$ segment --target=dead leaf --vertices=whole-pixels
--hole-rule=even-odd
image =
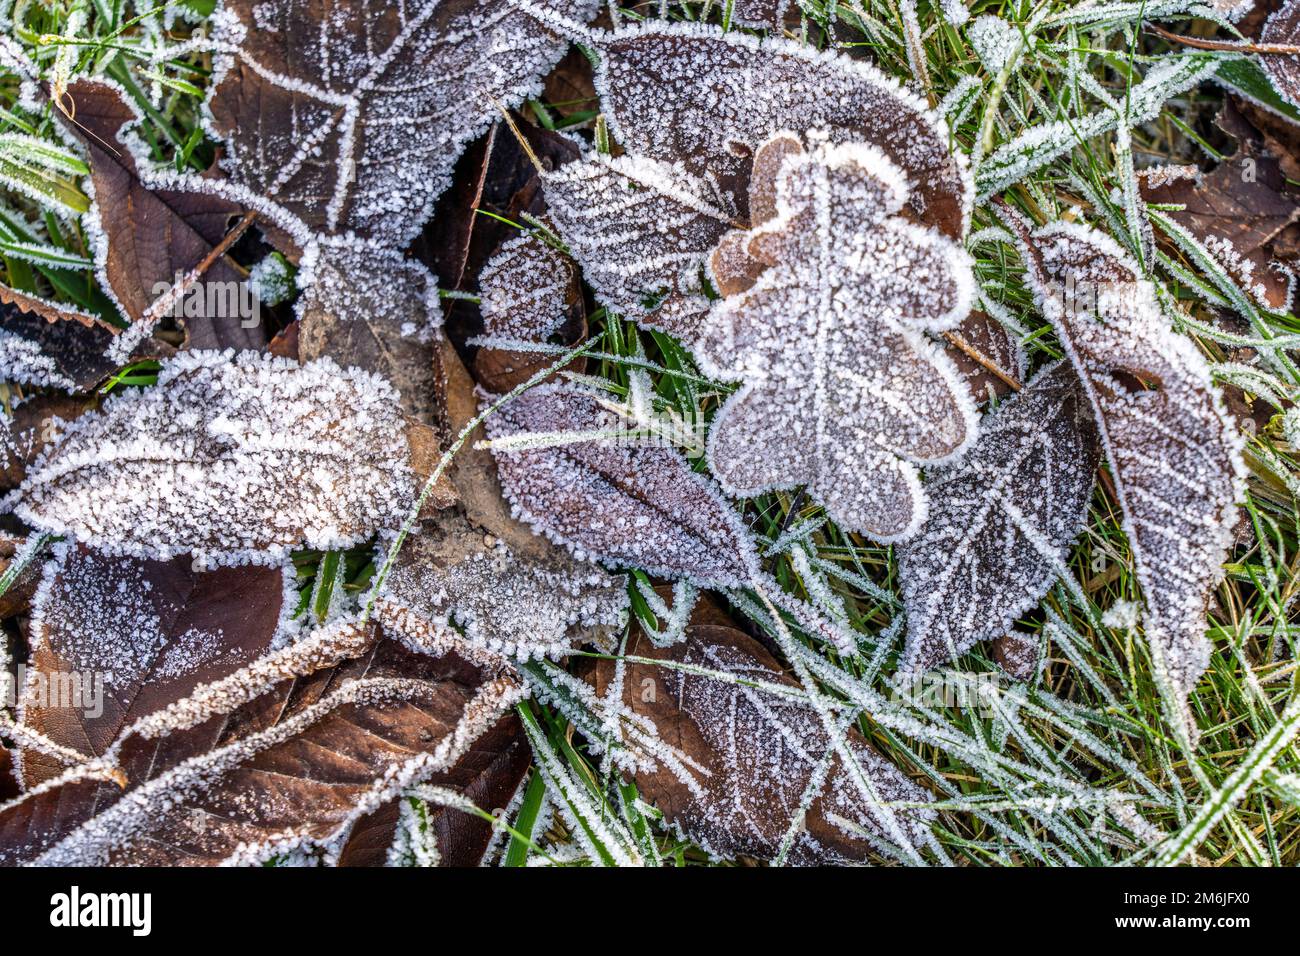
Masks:
[[[948,344],[946,351],[964,377],[973,396],[980,402],[1005,397],[1013,391],[1013,384],[1023,382],[1027,367],[1027,357],[1018,337],[1000,322],[984,312],[976,310],[971,312],[959,325],[944,336]]]
[[[633,775],[641,798],[661,810],[669,822],[716,856],[774,858],[797,817],[810,785],[818,784],[818,793],[793,833],[789,862],[807,864],[867,861],[902,835],[913,845],[921,843],[934,814],[922,808],[893,808],[892,803],[925,804],[931,797],[872,749],[854,728],[844,739],[880,804],[868,805],[811,705],[799,698],[803,690],[759,643],[735,629],[715,626],[690,626],[683,643],[659,649],[638,629],[629,640],[625,654],[645,660],[628,660],[623,664],[621,690],[609,688],[620,672],[613,660],[600,660],[593,679],[598,694],[614,696],[635,713],[653,721],[660,738],[690,761],[690,781],[684,781],[665,765]],[[704,669],[685,671],[653,661]]]
[[[88,391],[118,368],[105,355],[117,331],[91,316],[0,286],[0,377],[7,381],[41,387],[50,387],[72,392]]]
[[[10,417],[0,419],[0,489],[8,490],[19,486],[25,478],[26,471],[58,436],[64,423],[73,421],[89,408],[87,399],[56,394],[40,394],[16,403]]]
[[[979,642],[1003,637],[1021,614],[1033,607],[1057,578],[1070,573],[1066,564],[1070,547],[1084,525],[1101,448],[1077,374],[1064,362],[1041,371],[1023,390],[996,408],[981,425],[980,439],[957,465],[926,474],[931,513],[916,536],[898,547],[899,577],[907,609],[908,635],[900,669],[920,673],[955,659]]]
[[[629,152],[666,163],[679,163],[690,175],[709,179],[735,202],[734,215],[745,220],[747,157],[777,131],[828,130],[834,143],[865,142],[878,148],[916,184],[907,197],[918,217],[954,239],[963,236],[974,196],[968,172],[949,149],[945,123],[923,101],[863,60],[822,52],[800,42],[773,37],[762,39],[700,23],[652,21],[621,29],[598,44],[600,60],[594,81],[613,136]]]
[[[43,582],[33,608],[30,629],[31,660],[19,714],[21,721],[57,744],[96,758],[102,756],[127,726],[189,695],[197,686],[224,678],[267,652],[281,631],[286,599],[292,607],[297,601],[281,568],[250,565],[196,572],[188,556],[163,561],[105,557],[78,546],[58,545],[55,556],[42,572]],[[22,777],[28,789],[59,775],[66,767],[47,755],[29,749],[20,753]]]
[[[186,352],[165,364],[153,388],[120,392],[64,428],[60,441],[29,470],[15,511],[32,526],[74,537],[107,553],[166,559],[191,551],[201,563],[276,563],[293,547],[341,548],[398,525],[415,500],[409,446],[394,390],[382,380],[358,369],[342,370],[328,359],[305,365],[259,353]]]
[[[636,567],[656,576],[686,577],[711,587],[745,587],[754,576],[758,561],[748,532],[708,478],[693,472],[687,459],[664,440],[635,439],[636,426],[611,411],[596,394],[571,385],[548,384],[531,389],[490,416],[487,425],[503,488],[516,514],[551,540],[569,547],[580,557],[590,557],[616,567]],[[529,447],[528,434],[570,434],[580,439],[568,443]]]
[[[130,321],[139,324],[159,297],[158,288],[169,287],[200,265],[223,240],[244,209],[210,191],[199,177],[157,176],[141,167],[138,148],[124,141],[141,117],[114,86],[84,78],[68,86],[76,118],[64,125],[87,148],[96,200],[89,214],[93,231],[106,239],[95,247],[96,262],[124,315]],[[183,318],[188,348],[261,348],[268,336],[262,321],[230,312],[227,292],[246,282],[246,274],[227,257],[220,257],[205,271],[203,282],[224,284],[221,301],[203,294],[187,298]]]
[[[540,90],[540,79],[569,47],[566,40],[508,2],[484,4],[468,0],[423,0],[397,5],[353,1],[326,9],[306,0],[231,0],[214,39],[232,52],[215,63],[218,80],[208,101],[217,133],[226,139],[231,174],[258,194],[271,198],[314,232],[356,232],[401,250],[430,217],[462,150],[490,126],[502,106],[513,107]],[[589,19],[596,5],[592,0],[544,0],[542,6],[581,23]]]
[[[905,174],[878,151],[859,143],[786,153],[776,185],[778,215],[750,231],[747,255],[770,266],[749,289],[716,303],[694,349],[702,370],[713,378],[744,383],[716,416],[709,437],[708,462],[727,494],[746,497],[803,484],[839,526],[884,541],[904,540],[922,526],[927,501],[914,462],[941,464],[958,457],[974,438],[978,417],[968,388],[950,359],[925,334],[953,327],[969,313],[974,286],[969,258],[962,247],[936,230],[898,216],[909,194]]]
[[[1209,661],[1206,613],[1211,590],[1219,580],[1238,517],[1236,505],[1244,478],[1242,444],[1204,359],[1191,341],[1171,329],[1156,300],[1154,288],[1113,240],[1081,225],[1056,222],[1031,233],[1026,222],[1004,206],[1001,215],[1018,236],[1029,284],[1084,384],[1109,461],[1146,607],[1144,624],[1155,667],[1181,695],[1190,692]],[[1075,302],[1065,300],[1065,283],[1073,283]],[[1081,308],[1078,302],[1095,301],[1095,309]]]

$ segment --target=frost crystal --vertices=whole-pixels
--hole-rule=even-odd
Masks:
[[[706,197],[706,185],[682,169],[649,158],[627,155],[615,159],[596,154],[587,159],[566,164],[543,177],[549,215],[582,268],[584,277],[606,307],[645,325],[688,339],[694,335],[709,305],[702,293],[700,270],[710,250],[733,224],[733,217]]]
[[[927,491],[932,502],[929,518],[916,536],[898,547],[900,581],[907,606],[908,635],[901,669],[923,672],[957,657],[978,642],[1003,636],[1023,612],[1032,607],[1065,569],[1067,551],[1083,525],[1100,451],[1085,399],[1072,368],[1060,362],[1042,372],[1017,395],[1003,404],[982,424],[979,441],[956,466],[927,474]]]
[[[972,189],[963,161],[950,154],[945,124],[922,100],[867,63],[783,39],[760,39],[702,24],[654,22],[617,31],[598,44],[601,57],[594,81],[614,137],[630,152],[671,163],[682,163],[687,173],[708,178],[742,205],[748,155],[778,130],[825,128],[835,142],[867,141],[905,171],[913,186],[908,197],[915,213],[954,239],[963,233],[970,213]]]
[[[578,440],[537,447],[494,448],[503,491],[515,514],[546,536],[573,549],[580,558],[589,557],[620,567],[635,567],[653,574],[688,578],[710,586],[746,586],[758,567],[747,529],[710,482],[693,471],[682,453],[641,437],[593,394],[571,386],[543,385],[508,404],[487,420],[487,432],[494,442],[512,436],[561,434]]]
[[[925,804],[930,797],[866,744],[855,731],[848,731],[844,741],[879,803],[870,806],[842,760],[811,704],[799,699],[801,688],[756,641],[733,629],[714,626],[689,627],[686,641],[668,649],[656,648],[639,632],[630,642],[627,654],[684,666],[690,670],[641,662],[601,662],[597,689],[654,723],[660,737],[680,749],[689,760],[635,774],[640,794],[664,813],[668,821],[717,856],[775,858],[788,834],[794,838],[787,859],[795,864],[820,864],[866,859],[871,848],[891,840],[888,817],[914,845],[922,842],[933,814],[922,807],[893,810],[885,803]]]
[[[1156,667],[1183,693],[1188,693],[1207,665],[1210,651],[1205,616],[1210,590],[1219,579],[1238,516],[1235,506],[1244,482],[1241,442],[1207,365],[1191,341],[1170,329],[1150,284],[1113,239],[1076,224],[1052,223],[1030,235],[1022,219],[1007,211],[1007,222],[1019,233],[1029,283],[1045,316],[1051,321],[1088,394],[1111,468],[1145,603],[1145,629]],[[1077,307],[1080,301],[1095,304],[1091,309]]]
[[[568,258],[530,233],[524,233],[503,243],[495,256],[484,267],[479,275],[480,305],[485,335],[513,337],[527,340],[544,341],[559,329],[566,317],[569,290],[574,278],[573,266]]]
[[[968,314],[974,284],[967,253],[941,233],[898,216],[909,195],[904,173],[879,151],[863,144],[825,145],[787,157],[776,180],[777,216],[751,231],[747,254],[770,265],[749,290],[717,302],[695,350],[705,374],[745,384],[721,409],[709,435],[708,462],[729,494],[748,496],[804,483],[838,525],[888,542],[914,534],[925,518],[925,501],[916,468],[906,460],[940,464],[960,454],[975,436],[976,408],[957,367],[924,333],[952,327]]]
[[[214,39],[227,53],[215,63],[216,81],[208,104],[217,134],[226,140],[230,173],[257,192],[274,199],[314,230],[347,231],[384,238],[400,248],[416,235],[432,214],[434,201],[449,184],[453,166],[463,147],[485,131],[503,106],[512,108],[541,90],[540,77],[565,53],[568,43],[506,0],[418,0],[396,4],[381,0],[362,0],[323,7],[308,0],[228,0]],[[539,7],[584,23],[596,9],[596,0],[539,0]]]
[[[586,642],[605,644],[624,626],[628,602],[625,580],[594,567],[558,558],[550,563],[512,553],[505,545],[471,526],[458,512],[450,511],[425,524],[419,536],[406,543],[375,606],[377,620],[421,649],[456,650],[466,657],[479,647],[491,653],[523,659],[560,655]],[[464,639],[451,628],[452,620],[463,629]]]
[[[991,15],[984,15],[975,19],[967,28],[967,37],[986,70],[991,74],[997,74],[1013,56],[1021,38],[1018,31],[1013,25],[998,17]]]
[[[404,429],[394,390],[378,377],[325,360],[303,365],[264,354],[202,351],[183,353],[165,364],[155,387],[115,394],[98,411],[84,415],[66,427],[60,442],[38,459],[21,488],[16,512],[35,527],[77,538],[106,552],[166,559],[191,550],[201,562],[274,562],[298,545],[324,549],[345,547],[399,522],[411,505],[414,493]]]

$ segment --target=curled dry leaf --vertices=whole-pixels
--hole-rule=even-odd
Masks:
[[[357,822],[416,783],[434,783],[455,788],[472,783],[500,750],[476,751],[475,740],[493,741],[493,729],[521,694],[513,678],[488,675],[452,655],[436,659],[412,654],[391,642],[383,642],[368,655],[301,682],[287,681],[229,718],[222,741],[137,785],[86,821],[68,825],[67,815],[85,804],[86,780],[55,780],[0,809],[0,862],[34,862],[51,865],[182,865],[335,859]]]
[[[392,387],[360,369],[342,370],[329,359],[301,366],[284,359],[258,353],[188,352],[165,363],[155,387],[115,394],[96,412],[84,415],[65,429],[60,441],[31,468],[20,490],[16,513],[37,528],[72,536],[105,552],[166,559],[190,551],[203,563],[274,563],[298,545],[324,549],[345,547],[399,523],[413,503],[414,492],[405,427]]]
[[[118,365],[104,356],[113,342],[116,330],[94,317],[72,311],[65,306],[28,296],[0,285],[0,379],[15,383],[73,391],[88,391],[114,371]]]
[[[228,233],[244,209],[212,191],[209,181],[193,175],[182,176],[166,170],[154,170],[147,152],[131,131],[142,117],[117,86],[101,81],[80,80],[67,87],[76,119],[64,125],[87,149],[96,201],[83,220],[91,236],[102,286],[113,294],[124,316],[138,327],[122,337],[114,356],[124,365],[132,348],[149,332],[160,315],[142,319],[160,297],[156,289],[169,287],[205,262]],[[183,305],[188,348],[259,348],[266,342],[266,326],[226,307],[226,302],[204,295],[191,295]],[[225,289],[247,288],[244,271],[223,255],[204,272],[205,282],[226,283]]]
[[[751,230],[746,252],[768,266],[751,288],[717,302],[694,349],[704,372],[716,378],[745,383],[720,411],[709,434],[708,461],[727,493],[748,496],[803,483],[839,525],[888,542],[913,534],[925,519],[925,499],[914,462],[940,464],[960,454],[974,437],[978,415],[966,385],[953,363],[925,333],[952,327],[968,314],[974,285],[969,259],[960,245],[937,231],[898,216],[909,194],[906,175],[877,149],[861,144],[819,146],[785,155],[776,180],[776,216]]]
[[[486,420],[503,490],[515,514],[550,539],[571,548],[580,559],[592,558],[614,566],[639,568],[653,574],[687,578],[707,586],[732,587],[748,585],[757,570],[757,559],[748,532],[709,480],[693,471],[685,457],[664,442],[635,437],[636,427],[610,409],[597,395],[572,385],[549,384],[533,388]],[[548,440],[557,435],[571,439],[559,445]]]
[[[216,61],[216,81],[208,102],[216,132],[226,140],[230,174],[262,196],[270,197],[314,232],[356,232],[401,248],[416,236],[433,211],[435,199],[448,187],[453,167],[463,148],[488,128],[502,106],[516,106],[541,90],[541,78],[566,50],[568,43],[507,0],[419,0],[401,4],[356,0],[324,7],[306,0],[228,0],[215,39],[229,53]],[[540,0],[539,7],[570,20],[585,22],[595,10],[595,0]]]
[[[435,279],[422,265],[375,243],[344,239],[309,244],[299,279],[305,289],[298,301],[297,357],[304,362],[326,357],[345,367],[357,367],[376,374],[397,388],[404,413],[429,426],[441,425],[437,396],[436,340],[441,319]]]
[[[30,630],[31,660],[19,715],[22,722],[59,745],[93,757],[101,757],[126,726],[190,694],[197,686],[225,677],[269,651],[297,601],[280,567],[251,566],[197,572],[187,555],[166,561],[105,557],[78,546],[58,545],[34,600]],[[29,789],[65,770],[62,763],[36,750],[21,751],[21,777]],[[136,761],[150,767],[159,762],[153,753]],[[74,680],[81,691],[77,699],[67,699]]]
[[[733,217],[708,198],[704,181],[676,166],[643,156],[627,155],[616,158],[595,154],[586,159],[565,164],[543,178],[549,212],[558,232],[582,267],[584,276],[603,305],[642,324],[687,339],[693,337],[708,306],[699,272],[710,250],[733,224]]]
[[[979,441],[956,466],[927,473],[927,490],[932,502],[929,516],[917,535],[897,548],[900,581],[907,608],[908,633],[901,669],[922,672],[952,660],[980,641],[1003,637],[1019,616],[1033,606],[1066,569],[1069,548],[1083,526],[1101,450],[1078,378],[1067,363],[1058,363],[1040,372],[1022,391],[998,407],[982,425]]]
[[[780,130],[826,129],[835,142],[864,141],[880,149],[914,184],[906,199],[919,217],[953,239],[964,234],[973,194],[967,169],[949,150],[945,124],[923,101],[869,64],[844,55],[819,52],[806,44],[775,38],[760,39],[702,24],[652,22],[622,29],[597,42],[601,58],[594,81],[614,137],[628,152],[664,162],[679,164],[692,175],[709,179],[735,200],[738,217],[745,219],[747,159],[765,140]]]
[[[375,606],[376,617],[390,633],[404,637],[414,649],[445,651],[455,649],[465,657],[486,651],[485,663],[503,655],[520,659],[560,655],[587,642],[606,645],[625,623],[628,604],[625,580],[585,562],[575,562],[559,550],[549,561],[514,554],[505,544],[474,528],[457,509],[450,509],[425,522],[400,553]],[[451,627],[458,624],[463,636]]]
[[[1144,624],[1156,667],[1184,696],[1208,664],[1210,645],[1206,638],[1206,614],[1210,591],[1219,580],[1238,516],[1235,505],[1243,482],[1242,444],[1206,363],[1190,340],[1170,329],[1149,282],[1116,243],[1097,232],[1075,224],[1052,223],[1031,234],[1024,220],[1004,207],[1003,216],[1019,237],[1029,284],[1045,316],[1051,321],[1090,400],[1111,470],[1146,607]],[[1077,307],[1078,301],[1095,302],[1095,312]],[[1076,301],[1067,300],[1063,291],[1071,283]]]
[[[593,678],[598,693],[618,699],[636,714],[653,721],[659,737],[684,755],[685,780],[665,766],[634,773],[640,797],[660,809],[668,822],[717,856],[775,858],[791,826],[796,825],[788,859],[799,864],[819,864],[868,860],[874,850],[897,842],[899,832],[912,846],[922,843],[934,813],[922,808],[895,809],[890,803],[926,804],[931,798],[868,745],[854,728],[844,738],[875,798],[874,805],[865,798],[796,681],[783,674],[776,660],[757,642],[733,628],[707,625],[687,627],[685,642],[659,649],[639,630],[630,639],[625,654],[643,660],[600,660]],[[797,822],[811,786],[818,792]]]

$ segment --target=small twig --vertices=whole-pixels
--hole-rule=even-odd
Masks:
[[[949,331],[943,333],[944,339],[1017,392],[1021,390],[1022,384],[1015,378],[1004,371],[994,362],[969,343],[957,333]]]
[[[218,244],[213,247],[198,264],[156,300],[142,316],[141,321],[154,322],[171,309],[178,299],[184,296],[193,286],[215,263],[219,259],[225,255],[242,236],[256,219],[256,212],[251,210],[243,215]]]
[[[1267,43],[1253,43],[1249,41],[1230,41],[1206,39],[1175,34],[1149,22],[1146,28],[1167,40],[1201,50],[1234,52],[1273,55],[1300,55],[1300,45]]]

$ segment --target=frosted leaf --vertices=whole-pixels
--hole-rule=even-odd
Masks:
[[[1069,548],[1083,526],[1101,450],[1076,373],[1064,362],[1041,371],[1022,391],[999,406],[982,424],[979,441],[956,466],[926,473],[931,512],[918,534],[898,547],[899,577],[907,609],[908,636],[900,669],[922,673],[956,658],[979,642],[1004,636],[1020,615],[1035,605],[1066,568]]]
[[[924,808],[890,809],[870,806],[842,762],[813,706],[801,699],[802,689],[758,642],[733,628],[706,625],[687,628],[687,640],[670,648],[658,648],[639,630],[628,642],[627,655],[705,669],[722,677],[636,661],[599,661],[595,681],[599,693],[619,700],[638,717],[652,720],[659,736],[685,755],[675,769],[661,763],[634,773],[640,796],[663,812],[667,821],[716,856],[774,858],[798,813],[804,815],[787,858],[798,865],[861,861],[890,840],[881,816],[889,813],[913,844],[922,843],[934,814]],[[855,730],[848,730],[846,744],[880,802],[927,803],[930,797],[868,745]],[[810,784],[818,786],[815,798],[808,802]]]
[[[113,341],[115,332],[103,322],[55,303],[28,296],[0,285],[0,381],[74,391],[86,391],[115,371],[116,364],[105,359],[104,353]]]
[[[771,265],[748,290],[717,302],[694,350],[706,375],[745,384],[721,409],[709,434],[708,461],[726,492],[748,496],[804,484],[838,525],[888,542],[914,534],[925,518],[925,499],[913,461],[940,465],[961,453],[974,437],[978,417],[969,391],[953,363],[925,333],[952,327],[968,314],[974,285],[968,256],[960,246],[937,231],[898,216],[909,194],[904,174],[879,151],[865,144],[825,145],[786,157],[777,182],[777,217],[751,230],[748,253]]]
[[[653,22],[621,29],[599,44],[601,58],[594,80],[614,138],[630,152],[670,163],[681,163],[689,174],[708,178],[735,198],[742,215],[748,156],[777,130],[825,128],[835,142],[862,141],[873,144],[905,172],[913,186],[907,199],[921,218],[955,239],[964,232],[972,201],[972,189],[964,161],[950,153],[945,122],[920,99],[868,63],[780,38],[760,39],[702,24]]]
[[[1260,33],[1260,44],[1274,44],[1294,47],[1300,44],[1300,0],[1284,0],[1266,19]],[[1264,55],[1260,58],[1264,69],[1281,97],[1293,105],[1300,106],[1300,55],[1289,53]]]
[[[1034,677],[1038,669],[1040,657],[1040,639],[1035,635],[1015,631],[1011,631],[992,642],[993,657],[1006,674],[1015,680],[1028,681]]]
[[[218,58],[208,106],[216,133],[226,141],[230,174],[260,194],[271,197],[315,231],[352,231],[404,247],[431,217],[435,200],[450,184],[453,166],[464,147],[487,129],[503,107],[513,107],[541,91],[541,77],[562,57],[569,43],[506,0],[414,0],[396,5],[385,0],[351,0],[323,7],[306,0],[227,0],[214,40],[229,53]],[[595,12],[596,0],[541,0],[538,6],[583,23]]]
[[[574,276],[573,265],[568,258],[531,233],[524,233],[505,242],[479,274],[480,307],[486,335],[509,337],[542,342],[557,331],[565,320]]]
[[[416,649],[439,648],[471,656],[476,649],[520,659],[560,655],[584,643],[606,644],[625,624],[628,602],[625,580],[589,564],[572,562],[561,552],[550,562],[514,554],[506,545],[475,529],[457,511],[448,511],[424,523],[419,535],[406,542],[375,605],[376,618],[391,632],[407,639]],[[463,632],[463,637],[451,627],[453,621]]]
[[[758,564],[747,530],[708,479],[693,472],[687,459],[676,449],[633,437],[634,427],[602,404],[598,397],[575,386],[541,385],[503,407],[486,421],[488,434],[494,443],[512,436],[560,433],[603,433],[607,436],[542,447],[493,448],[503,491],[515,514],[548,538],[573,549],[579,558],[592,558],[614,566],[639,568],[653,574],[686,578],[710,586],[732,587],[748,585]]]
[[[166,562],[128,558],[107,558],[78,546],[60,545],[46,566],[33,603],[30,632],[31,663],[19,718],[58,744],[95,757],[102,756],[124,727],[184,697],[200,684],[220,679],[266,652],[283,629],[288,613],[297,603],[289,581],[278,567],[240,567],[198,572],[185,555]],[[25,751],[20,762],[23,778],[28,787],[57,776],[65,768],[41,753]],[[62,698],[75,688],[80,688],[76,700]]]
[[[1019,235],[1029,284],[1042,311],[1052,323],[1088,394],[1111,468],[1145,603],[1145,632],[1156,664],[1182,693],[1188,693],[1209,662],[1210,645],[1206,638],[1206,610],[1211,588],[1219,581],[1238,517],[1235,506],[1244,481],[1241,442],[1206,363],[1190,340],[1170,329],[1150,284],[1113,239],[1077,224],[1052,223],[1031,234],[1023,220],[1008,211],[1003,216]]]
[[[297,546],[330,549],[345,547],[399,523],[413,502],[414,490],[402,417],[392,388],[376,376],[323,360],[303,366],[263,353],[183,352],[165,364],[153,388],[115,393],[101,407],[67,426],[60,441],[30,469],[15,511],[34,527],[74,537],[107,553],[167,559],[192,550],[200,562],[275,562]]]
[[[644,157],[629,155],[615,158],[594,154],[587,159],[566,164],[543,177],[549,215],[603,305],[640,323],[687,339],[693,335],[709,305],[703,295],[699,272],[710,250],[733,224],[732,216],[707,198],[704,183],[679,168]]]
[[[427,425],[438,424],[435,342],[443,318],[437,296],[437,282],[425,267],[376,242],[329,238],[312,243],[305,252],[298,281],[305,288],[295,307],[299,321],[298,357],[305,362],[326,357],[345,367],[357,367],[381,376],[399,390],[402,410]]]
[[[59,794],[71,781],[28,794],[25,802],[0,809],[0,861],[66,865],[263,863],[282,853],[333,859],[357,822],[421,781],[457,788],[472,782],[490,751],[474,755],[477,740],[488,746],[505,710],[521,697],[513,678],[486,675],[453,656],[437,659],[413,655],[387,641],[363,660],[344,665],[304,687],[290,680],[256,703],[244,721],[231,721],[236,736],[165,769],[73,829],[60,825],[75,802],[73,793]],[[25,817],[41,821],[42,832],[23,834],[11,821]]]

